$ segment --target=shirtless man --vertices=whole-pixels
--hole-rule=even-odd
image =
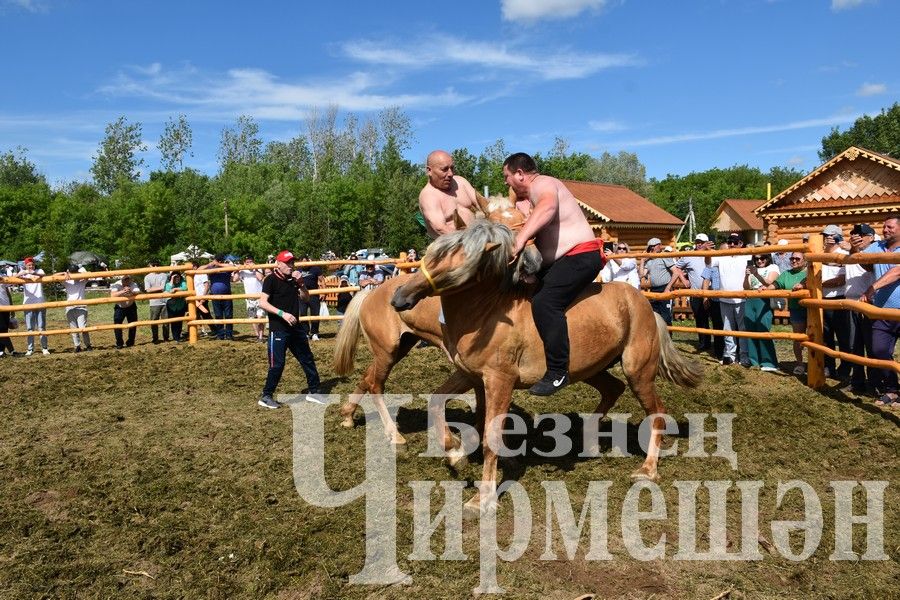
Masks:
[[[464,223],[470,224],[474,218],[474,212],[477,208],[475,189],[464,177],[454,175],[454,166],[452,156],[443,150],[435,150],[428,155],[426,165],[428,181],[421,191],[419,197],[419,204],[425,220],[428,233],[431,238],[456,230],[454,212],[458,213]]]
[[[539,174],[533,158],[523,152],[510,155],[504,162],[503,171],[506,182],[516,195],[517,205],[527,215],[527,219],[516,235],[514,251],[516,255],[523,250],[529,239],[535,238],[535,243],[543,258],[540,287],[532,299],[532,312],[535,324],[544,345],[547,370],[543,378],[529,389],[532,395],[549,396],[568,384],[569,342],[565,310],[575,299],[598,275],[602,267],[601,246],[573,195],[558,179]]]

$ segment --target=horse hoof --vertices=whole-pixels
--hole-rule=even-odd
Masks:
[[[406,448],[407,441],[401,434],[397,434],[392,436],[389,436],[390,442],[396,449],[401,450],[405,450]]]
[[[654,483],[658,483],[660,479],[658,473],[651,475],[647,473],[642,470],[638,470],[631,474],[632,481],[649,481]]]
[[[479,517],[481,513],[479,497],[476,493],[474,497],[464,504],[462,514],[464,520],[472,520]]]
[[[343,418],[341,422],[341,426],[345,428],[350,429],[354,428],[355,424],[354,420],[352,416],[348,416]]]
[[[468,466],[468,457],[459,449],[454,449],[449,452],[445,459],[448,466],[456,472],[460,472]]]

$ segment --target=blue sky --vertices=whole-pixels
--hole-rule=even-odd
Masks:
[[[282,2],[0,0],[0,40],[3,80],[0,96],[0,152],[22,146],[52,183],[89,179],[89,168],[106,125],[121,115],[144,126],[146,172],[160,165],[156,143],[167,119],[183,112],[194,131],[194,149],[186,165],[214,175],[218,168],[216,154],[222,129],[244,113],[257,119],[264,141],[286,140],[304,131],[308,110],[333,104],[365,121],[386,106],[400,106],[412,119],[415,137],[406,157],[420,163],[430,149],[465,147],[476,154],[501,137],[509,151],[548,152],[556,135],[569,141],[570,150],[596,154],[624,150],[635,152],[655,178],[733,165],[816,167],[821,138],[835,126],[845,129],[861,114],[873,115],[900,99],[900,34],[900,2],[889,0],[471,0],[442,3],[395,1],[373,2]]]

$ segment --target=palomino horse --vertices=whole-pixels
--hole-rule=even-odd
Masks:
[[[504,416],[508,413],[513,389],[529,387],[545,373],[543,347],[533,321],[528,294],[514,284],[515,267],[508,263],[515,237],[508,227],[479,219],[467,229],[442,236],[429,246],[418,270],[396,289],[392,302],[397,311],[411,310],[425,297],[441,295],[446,322],[443,342],[457,366],[464,372],[483,381],[485,393],[485,431],[482,442],[484,460],[481,489],[466,505],[467,512],[479,511],[482,497],[485,502],[496,502],[497,453]],[[629,284],[614,283],[603,286],[591,285],[567,310],[568,330],[571,349],[570,376],[573,381],[584,381],[603,394],[597,410],[604,417],[626,386],[606,370],[620,360],[629,386],[649,415],[654,415],[646,460],[631,476],[636,479],[657,480],[658,455],[664,424],[664,408],[655,386],[657,373],[678,385],[695,387],[703,376],[700,366],[682,357],[671,342],[664,322],[654,313],[645,298]],[[444,448],[459,452],[458,443],[444,423]]]

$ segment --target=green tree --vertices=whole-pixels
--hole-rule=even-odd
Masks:
[[[467,148],[458,148],[451,151],[451,156],[454,162],[454,170],[456,174],[466,178],[469,182],[474,184],[477,165],[477,159]]]
[[[161,154],[161,166],[164,171],[181,171],[183,167],[183,160],[186,155],[194,156],[190,149],[193,141],[192,132],[184,114],[180,114],[177,119],[171,118],[167,121],[158,143],[158,148]]]
[[[34,164],[28,160],[26,153],[26,149],[22,147],[17,147],[15,152],[10,151],[0,154],[0,186],[9,186],[16,187],[28,184],[46,183],[44,177],[38,173]]]
[[[90,170],[98,189],[109,195],[125,182],[137,181],[140,176],[140,168],[144,163],[144,159],[137,154],[146,151],[147,147],[142,140],[142,127],[140,123],[129,124],[125,116],[121,116],[114,122],[107,125],[104,138],[100,143],[97,154],[93,158],[94,162]]]
[[[262,142],[259,136],[259,126],[251,116],[242,115],[237,118],[235,125],[223,128],[221,136],[219,150],[217,156],[219,160],[221,169],[225,170],[229,164],[240,164],[249,165],[258,162],[261,156]]]
[[[502,137],[486,148],[478,157],[476,174],[472,183],[477,190],[482,191],[484,187],[488,187],[489,194],[505,194],[507,189],[502,170],[503,163],[508,154]]]
[[[620,151],[616,156],[604,151],[600,158],[592,161],[588,169],[588,180],[596,182],[615,184],[624,186],[644,197],[649,197],[653,188],[646,178],[646,169],[635,153]]]
[[[888,109],[882,109],[881,113],[873,117],[865,115],[856,120],[848,130],[842,132],[836,127],[832,129],[831,133],[822,139],[822,150],[818,153],[821,161],[827,161],[852,146],[860,147],[896,158],[900,158],[900,103],[895,103]]]

